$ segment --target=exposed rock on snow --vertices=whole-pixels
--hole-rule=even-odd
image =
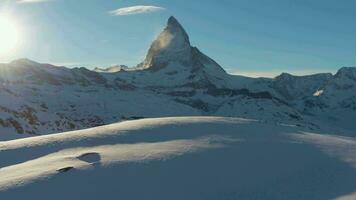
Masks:
[[[166,66],[170,62],[175,62],[187,63],[191,62],[192,56],[191,48],[189,39],[188,35],[184,29],[180,24],[174,17],[170,17],[168,21],[167,26],[160,34],[157,39],[153,42],[150,48],[142,66],[144,69],[149,68],[152,70],[158,70]]]

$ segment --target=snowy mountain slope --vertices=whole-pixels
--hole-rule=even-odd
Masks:
[[[306,76],[295,76],[284,73],[275,78],[251,78],[227,74],[219,64],[191,45],[188,35],[183,26],[172,16],[168,21],[167,26],[152,44],[144,61],[135,68],[129,68],[119,65],[106,69],[97,69],[92,71],[85,68],[76,68],[72,69],[39,63],[26,59],[20,59],[7,64],[0,64],[0,140],[4,140],[92,127],[130,119],[171,116],[192,116],[192,115],[240,117],[255,119],[275,124],[283,123],[292,124],[309,129],[320,129],[333,130],[350,135],[355,127],[356,109],[356,83],[355,68],[341,68],[337,74],[318,74]]]
[[[333,77],[332,73],[318,74],[311,75],[305,76],[295,76],[286,73],[282,73],[282,74],[276,77],[272,82],[272,87],[283,97],[288,100],[295,100],[300,99],[306,96],[312,96],[317,91],[322,89]]]
[[[2,125],[0,139],[10,139],[16,137],[24,137],[36,134],[46,134],[61,131],[72,130],[101,125],[134,118],[168,116],[181,115],[199,115],[200,113],[188,106],[182,105],[151,92],[139,89],[132,91],[113,89],[95,86],[89,86],[85,87],[79,86],[70,86],[32,85],[29,87],[20,87],[15,85],[5,87],[12,93],[3,92],[0,100],[1,104],[0,123]]]
[[[106,81],[100,74],[96,73],[85,68],[79,68],[71,69],[63,67],[59,67],[48,64],[42,64],[26,59],[20,59],[12,62],[8,64],[1,64],[0,67],[1,72],[0,76],[0,80],[3,85],[12,84],[37,84],[41,85],[45,84],[54,85],[71,85],[75,84],[85,86],[93,84],[100,85],[105,85]]]
[[[208,117],[173,117],[128,121],[84,130],[9,141],[0,143],[0,198],[11,199],[35,198],[46,199],[62,199],[66,198],[81,199],[109,199],[113,197],[123,199],[290,199],[320,199],[355,198],[356,181],[356,140],[353,138],[313,133],[302,133],[295,127],[266,124],[255,121],[236,118]]]
[[[354,131],[356,127],[356,72],[356,68],[348,67],[344,67],[339,70],[333,77],[329,82],[319,89],[319,93],[317,96],[306,98],[301,106],[304,110],[308,110],[309,115],[315,116],[316,120],[322,120],[331,126],[341,126],[347,129]]]
[[[107,68],[101,68],[97,67],[93,70],[96,72],[103,73],[114,73],[127,70],[129,69],[129,67],[125,65],[114,65],[112,66],[111,66]]]

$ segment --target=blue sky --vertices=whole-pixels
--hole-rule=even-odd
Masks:
[[[39,1],[30,3],[19,3],[14,0],[0,0],[0,12],[10,13],[21,27],[23,37],[21,44],[14,53],[6,57],[0,57],[3,63],[13,59],[25,57],[41,62],[45,62],[63,65],[92,67],[116,64],[124,64],[132,66],[143,60],[149,46],[152,41],[164,26],[168,17],[174,15],[182,24],[190,35],[192,44],[214,59],[230,72],[251,75],[273,76],[283,71],[299,74],[307,74],[317,72],[334,72],[342,66],[356,66],[356,11],[356,1],[350,0],[198,0],[191,1],[179,0],[29,0],[21,1]],[[150,12],[116,16],[108,12],[118,9],[139,5],[154,6],[163,8]]]

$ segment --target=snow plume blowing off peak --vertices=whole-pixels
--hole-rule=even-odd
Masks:
[[[225,74],[225,71],[214,61],[199,51],[196,47],[192,47],[190,43],[189,37],[183,26],[179,23],[177,19],[172,16],[168,20],[167,25],[152,44],[144,61],[142,65],[142,69],[148,69],[153,71],[157,71],[167,67],[171,67],[177,69],[180,67],[187,68],[191,71],[196,71],[200,69],[208,70],[211,69],[216,73]]]

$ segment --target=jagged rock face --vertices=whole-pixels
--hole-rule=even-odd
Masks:
[[[182,26],[174,17],[170,17],[168,21],[167,25],[152,44],[144,61],[139,68],[144,71],[150,72],[146,79],[152,79],[144,83],[145,84],[149,83],[152,86],[158,87],[185,86],[189,85],[195,88],[201,88],[201,86],[224,85],[223,79],[226,79],[227,74],[220,65],[210,58],[202,53],[198,48],[191,46],[188,35]]]
[[[173,68],[175,65],[181,65],[185,66],[194,72],[198,71],[197,70],[206,68],[207,70],[214,67],[221,72],[225,73],[223,69],[214,61],[199,51],[196,47],[192,47],[189,40],[189,36],[182,26],[174,17],[170,17],[167,24],[166,28],[161,32],[157,38],[152,44],[149,50],[145,60],[143,63],[143,68],[152,70],[154,71],[159,70],[170,65],[171,64]]]
[[[191,47],[188,35],[184,29],[180,24],[174,17],[170,17],[168,21],[167,26],[159,35],[156,40],[152,43],[145,60],[143,64],[143,68],[148,68],[152,70],[158,70],[166,66],[170,62],[176,62],[189,64],[192,58]]]

